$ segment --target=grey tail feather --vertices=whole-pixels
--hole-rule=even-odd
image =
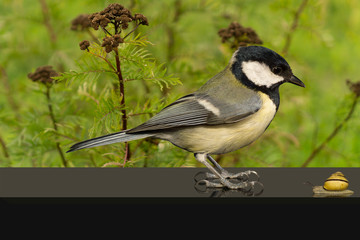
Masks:
[[[90,148],[98,146],[106,145],[119,142],[126,142],[130,141],[144,138],[153,136],[154,134],[137,133],[129,134],[128,134],[124,131],[120,132],[119,132],[87,140],[77,143],[71,146],[67,153],[75,151],[86,148]]]

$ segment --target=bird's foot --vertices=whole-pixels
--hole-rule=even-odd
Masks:
[[[256,181],[233,182],[225,179],[225,181],[221,181],[220,179],[208,180],[204,179],[199,181],[198,180],[197,184],[200,185],[210,188],[221,188],[226,187],[233,190],[252,190],[250,189],[254,188],[255,184],[259,184],[261,187],[262,185],[260,182]]]
[[[244,195],[249,196],[257,196],[261,195],[264,189],[264,187],[262,183],[257,181],[245,181],[243,182],[231,179],[223,179],[226,181],[222,181],[219,179],[214,179],[210,180],[202,179],[195,183],[195,189],[200,193],[207,193],[211,192],[212,194],[217,193],[220,191],[220,196],[226,196],[225,193],[236,192],[242,192]]]
[[[200,187],[207,189],[208,188],[221,188],[233,190],[252,191],[257,182],[261,189],[261,193],[263,190],[263,185],[259,181],[259,175],[255,171],[249,170],[243,172],[235,173],[231,173],[222,168],[210,155],[203,153],[195,153],[195,158],[200,162],[204,164],[212,173],[204,172],[200,172],[195,175],[194,178],[196,182],[195,187],[197,190]],[[256,180],[250,180],[250,175],[255,175]],[[208,159],[213,165],[213,166],[207,161]]]
[[[254,171],[250,170],[242,172],[236,173],[231,173],[225,170],[222,170],[220,178],[214,174],[207,172],[200,172],[196,174],[194,178],[196,182],[195,187],[199,192],[205,192],[211,189],[221,188],[225,189],[241,191],[250,196],[256,196],[262,193],[264,188],[263,189],[263,184],[259,180],[259,175]],[[254,175],[256,179],[249,181],[250,178],[254,178],[250,175]]]
[[[255,171],[249,170],[243,172],[233,173],[229,172],[222,168],[220,173],[223,178],[228,179],[236,179],[240,181],[247,181],[249,180],[251,175],[253,175],[257,178],[254,181],[258,182],[260,180],[260,176]],[[195,179],[196,181],[204,179],[207,180],[218,179],[220,178],[216,175],[212,173],[208,172],[200,172],[195,175]]]

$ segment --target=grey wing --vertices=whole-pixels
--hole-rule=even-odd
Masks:
[[[128,131],[128,133],[142,132],[189,126],[202,125],[213,125],[231,123],[236,122],[258,111],[261,106],[261,100],[259,95],[255,94],[250,98],[245,101],[236,102],[236,103],[221,102],[207,95],[201,94],[190,94],[179,99],[166,107],[156,115],[144,123]]]

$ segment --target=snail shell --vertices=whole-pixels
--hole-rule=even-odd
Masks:
[[[314,197],[346,197],[351,196],[354,192],[351,190],[347,189],[349,184],[348,180],[345,177],[341,172],[337,172],[333,174],[325,181],[325,182],[323,186],[313,186],[313,189]]]
[[[326,190],[331,191],[342,191],[347,189],[349,184],[348,180],[345,177],[341,172],[337,172],[333,174],[325,181],[323,188]]]

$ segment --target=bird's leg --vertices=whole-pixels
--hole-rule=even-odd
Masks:
[[[242,181],[246,181],[249,179],[249,175],[253,174],[258,178],[254,181],[259,181],[260,177],[259,176],[255,171],[249,170],[243,172],[233,173],[229,172],[224,169],[209,155],[207,155],[208,160],[209,160],[220,173],[224,178],[229,179],[237,179]],[[207,173],[206,175],[206,179],[212,179],[217,178],[217,176],[211,173]]]
[[[257,181],[242,181],[235,183],[230,182],[230,181],[223,176],[222,173],[221,169],[224,170],[217,164],[215,164],[215,169],[207,160],[208,155],[204,153],[196,153],[194,155],[197,160],[203,164],[212,172],[215,177],[215,178],[212,179],[216,179],[219,181],[209,181],[205,179],[199,181],[198,184],[204,184],[208,187],[226,187],[230,189],[245,189],[250,187],[253,188],[256,182]]]

